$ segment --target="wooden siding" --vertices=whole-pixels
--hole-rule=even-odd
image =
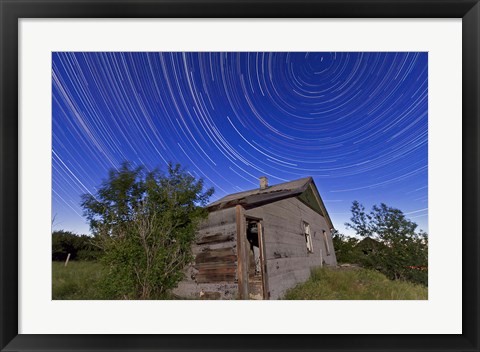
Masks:
[[[241,261],[246,260],[241,237],[237,236],[238,232],[245,232],[245,217],[252,217],[262,219],[261,227],[264,240],[262,255],[265,259],[267,290],[264,295],[273,299],[281,298],[287,289],[309,278],[311,268],[327,265],[337,265],[329,226],[327,220],[297,198],[289,198],[251,209],[245,210],[240,206],[210,212],[208,219],[200,225],[193,248],[195,259],[186,271],[186,278],[179,285],[175,292],[178,296],[206,299],[235,299],[248,297],[247,286],[241,282],[247,280],[246,273],[242,271]],[[303,222],[310,224],[313,252],[308,254],[304,233]],[[326,232],[330,250],[328,256],[322,231]]]
[[[290,198],[284,200],[247,210],[244,215],[263,218],[263,231],[265,246],[265,252],[270,294],[271,299],[276,299],[281,297],[287,289],[308,279],[311,268],[323,266],[323,262],[327,265],[336,265],[336,260],[332,242],[330,229],[325,218],[296,198]],[[308,253],[303,228],[303,221],[310,224],[313,247],[313,253]],[[323,232],[326,231],[330,249],[330,255],[327,255]]]
[[[229,208],[210,213],[207,219],[200,224],[193,247],[194,260],[191,264],[185,271],[185,278],[174,291],[178,296],[205,299],[234,299],[238,297],[237,268],[237,246],[235,208]]]

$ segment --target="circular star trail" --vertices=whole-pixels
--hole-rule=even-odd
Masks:
[[[342,230],[352,201],[358,200],[368,206],[382,202],[400,208],[427,231],[428,111],[428,54],[415,52],[351,52],[179,53],[101,53],[68,52],[52,54],[53,166],[53,212],[60,228],[88,233],[79,203],[81,194],[95,191],[110,169],[118,167],[124,159],[151,168],[164,167],[169,161],[182,164],[195,176],[204,178],[207,185],[215,188],[214,200],[227,194],[258,187],[258,177],[265,174],[273,184],[312,175],[336,227]]]

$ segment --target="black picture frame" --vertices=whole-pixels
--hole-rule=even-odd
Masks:
[[[117,350],[121,351],[160,350],[190,351],[203,350],[249,351],[272,350],[292,351],[296,350],[347,351],[385,350],[406,351],[479,351],[479,230],[478,198],[479,186],[479,106],[480,6],[477,0],[255,0],[175,0],[103,0],[99,1],[85,0],[0,0],[1,43],[0,146],[0,224],[1,228],[0,245],[1,270],[0,285],[0,346],[2,351],[34,351],[65,350],[88,351]],[[462,77],[463,99],[462,134],[463,190],[462,249],[463,281],[462,334],[458,335],[252,335],[247,338],[234,338],[230,335],[18,335],[18,201],[18,19],[23,18],[133,18],[145,18],[222,18],[318,18],[462,18]]]

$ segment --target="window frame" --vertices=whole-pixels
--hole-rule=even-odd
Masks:
[[[311,227],[309,223],[305,221],[303,221],[303,232],[305,239],[306,243],[307,251],[308,254],[313,253],[313,241],[311,231]]]
[[[326,255],[329,256],[331,255],[330,245],[329,247],[327,232],[324,230],[322,230],[323,234],[324,244],[325,242]]]

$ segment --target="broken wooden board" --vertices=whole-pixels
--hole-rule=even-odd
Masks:
[[[234,241],[235,238],[234,233],[227,234],[219,233],[215,233],[217,234],[203,236],[196,240],[196,244],[198,245],[209,244],[227,242]]]

